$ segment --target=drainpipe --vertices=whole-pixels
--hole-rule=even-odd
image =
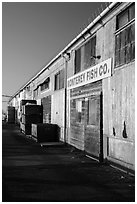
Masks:
[[[64,73],[65,77],[64,76],[65,81],[64,86],[65,90],[63,91],[65,91],[64,96],[64,143],[66,143],[67,128],[67,74],[68,66],[68,62],[70,59],[70,53],[65,53],[62,55],[65,61],[65,75]]]

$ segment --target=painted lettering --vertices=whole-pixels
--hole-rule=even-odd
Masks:
[[[107,64],[105,62],[104,67],[104,74],[108,73],[107,72]]]
[[[102,74],[106,74],[107,72],[107,64],[105,62],[105,64],[100,66],[99,69],[99,75],[102,76]]]
[[[94,68],[96,69],[93,69],[87,72],[87,81],[97,77],[98,75],[98,68]]]
[[[90,83],[94,82],[98,80],[103,79],[107,77],[110,77],[111,75],[111,58],[107,60],[98,64],[93,67],[89,68],[89,69],[77,74],[72,77],[71,77],[66,81],[68,81],[67,86],[68,84],[68,89],[74,88],[77,87]]]
[[[68,87],[76,85],[81,83],[85,81],[85,73],[82,74],[74,78],[69,80],[68,83]]]

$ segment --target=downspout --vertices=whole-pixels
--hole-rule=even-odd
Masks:
[[[65,53],[62,55],[65,61],[65,72],[64,77],[65,75],[64,80],[65,78],[64,87],[64,143],[66,143],[67,129],[67,76],[68,64],[68,60],[70,60],[70,53]]]

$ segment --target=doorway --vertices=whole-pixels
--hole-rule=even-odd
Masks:
[[[103,117],[102,98],[102,92],[98,95],[93,95],[89,97],[88,98],[86,105],[86,112],[85,116],[86,120],[85,126],[84,143],[84,148],[86,152],[93,156],[98,158],[101,161],[103,161]]]

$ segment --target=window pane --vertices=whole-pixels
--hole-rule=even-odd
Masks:
[[[129,9],[129,21],[130,21],[135,18],[135,3],[131,5]]]
[[[120,65],[124,64],[125,62],[125,47],[123,47],[122,49],[121,47],[120,54]]]
[[[59,77],[60,73],[58,73],[57,76],[57,90],[59,90]]]
[[[81,49],[79,49],[75,51],[75,74],[79,72],[80,72],[81,68]]]
[[[135,43],[134,41],[131,45],[131,60],[135,59]]]
[[[120,37],[119,33],[116,37],[116,50],[119,50],[120,48]]]
[[[132,41],[132,34],[131,25],[129,28],[129,43],[133,42]]]
[[[85,53],[84,60],[85,64],[84,62],[85,66],[84,69],[85,67],[85,69],[89,67],[90,67],[91,61],[91,41],[88,41],[85,45]]]
[[[131,58],[131,45],[129,44],[127,44],[126,49],[126,63],[130,62]]]
[[[61,70],[60,73],[60,78],[59,76],[60,80],[59,78],[60,82],[60,89],[64,88],[64,70]]]
[[[82,116],[82,101],[81,100],[77,100],[76,103],[76,120],[77,122],[81,122]]]
[[[121,65],[125,63],[129,63],[131,60],[135,59],[135,42],[134,44],[135,40],[135,23],[134,23],[130,25],[123,30],[118,34],[117,34],[115,39],[116,39],[115,56],[115,66]],[[120,44],[120,48],[119,46]]]
[[[124,47],[126,43],[125,42],[125,30],[123,30],[120,34],[120,48],[123,48]]]
[[[133,41],[134,43],[135,39],[135,23],[131,25],[131,41]]]
[[[55,75],[55,90],[58,90],[59,88],[59,73]]]
[[[118,16],[118,29],[125,25],[127,22],[128,24],[128,10],[127,10],[123,12]]]
[[[115,66],[118,66],[119,65],[119,61],[120,51],[118,51],[120,50],[116,51],[115,56]]]
[[[77,101],[76,102],[76,109],[78,112],[82,112],[82,102],[83,101],[79,100]]]
[[[96,56],[96,36],[94,36],[91,40],[91,56]],[[96,58],[91,58],[91,65],[95,65],[95,61],[96,63],[95,59]]]
[[[130,43],[135,40],[133,40],[134,38],[134,27],[133,29],[133,33],[132,30],[132,26],[130,26],[126,28],[126,44]]]
[[[98,107],[97,102],[97,100],[92,100],[94,99],[90,100],[89,99],[88,110],[88,124],[93,125],[97,125],[98,121],[97,112],[98,112],[97,107]]]

